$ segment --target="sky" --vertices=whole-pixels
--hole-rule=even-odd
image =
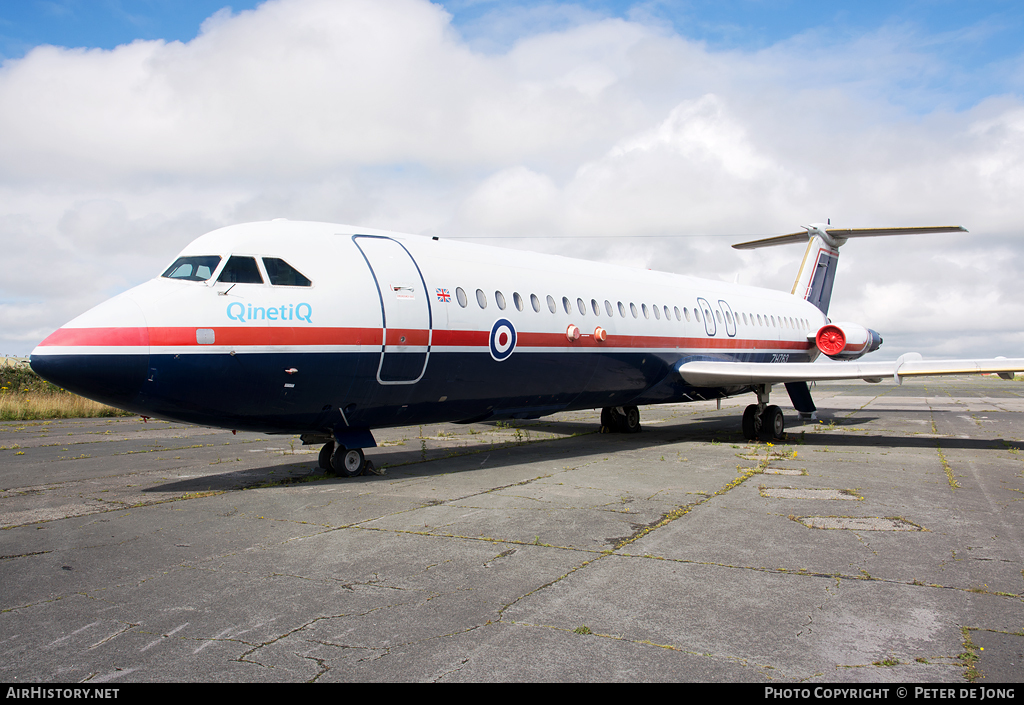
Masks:
[[[1024,6],[1017,2],[928,1],[831,3],[772,0],[559,3],[506,0],[280,0],[235,2],[148,0],[0,0],[0,239],[5,257],[0,283],[0,354],[25,355],[45,336],[82,311],[157,274],[196,236],[227,224],[278,217],[346,223],[553,253],[789,290],[804,251],[798,245],[744,253],[729,248],[736,241],[790,232],[827,219],[839,227],[964,225],[969,234],[857,240],[844,245],[830,316],[876,329],[886,341],[873,360],[917,350],[927,357],[1024,356],[1024,300],[1019,279],[1024,247]]]

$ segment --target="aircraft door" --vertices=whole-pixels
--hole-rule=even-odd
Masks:
[[[737,333],[736,316],[727,302],[723,300],[719,300],[719,305],[723,311],[727,335],[730,337],[735,337]]]
[[[423,376],[429,359],[432,325],[430,304],[424,279],[415,261],[403,245],[397,241],[384,236],[356,235],[353,240],[364,256],[374,277],[379,293],[383,322],[383,343],[377,379],[380,384],[388,385],[416,383]]]
[[[708,336],[715,336],[717,332],[717,325],[712,308],[707,300],[703,298],[697,298],[698,307],[701,312],[706,332]]]

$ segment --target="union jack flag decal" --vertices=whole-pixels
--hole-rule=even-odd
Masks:
[[[444,288],[437,288],[436,290],[438,301],[446,303],[450,302],[450,295],[448,289]]]

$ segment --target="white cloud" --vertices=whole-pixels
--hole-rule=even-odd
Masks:
[[[544,31],[523,35],[524,14],[494,11],[493,43],[478,31],[472,45],[461,38],[443,9],[424,0],[272,0],[252,11],[215,14],[192,42],[139,41],[108,51],[40,47],[0,67],[0,231],[15,267],[0,282],[7,347],[61,324],[83,307],[155,273],[189,239],[222,224],[271,217],[332,220],[439,235],[544,235],[550,239],[506,242],[511,246],[649,266],[789,290],[802,249],[794,247],[740,254],[727,246],[737,239],[797,230],[801,224],[830,217],[841,226],[965,224],[970,236],[853,242],[845,247],[834,302],[835,312],[881,330],[894,356],[910,332],[943,354],[1023,354],[1020,350],[990,349],[983,341],[1020,342],[1011,331],[1023,306],[1016,282],[1022,220],[1017,200],[1024,184],[1024,106],[1018,96],[996,95],[960,111],[961,96],[941,82],[955,67],[931,54],[930,39],[899,25],[843,39],[811,31],[757,52],[713,51],[655,24],[603,18],[570,8],[549,9]],[[708,235],[708,239],[603,239],[594,235],[670,235]],[[35,302],[19,314],[19,300]]]
[[[503,170],[485,179],[466,199],[462,205],[460,214],[467,230],[491,234],[503,234],[511,237],[561,231],[559,210],[561,193],[550,177],[532,171],[522,166],[518,166]]]

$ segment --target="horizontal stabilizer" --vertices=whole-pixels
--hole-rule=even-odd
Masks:
[[[962,226],[926,226],[919,227],[877,228],[843,229],[824,228],[823,231],[833,240],[840,244],[851,238],[920,234],[935,234],[953,232],[967,232]],[[815,227],[810,225],[806,231],[771,237],[732,245],[734,249],[750,249],[794,243],[803,243],[808,241],[814,234]]]
[[[1004,358],[973,360],[923,360],[917,353],[907,353],[895,361],[885,362],[803,363],[749,363],[718,361],[691,361],[680,364],[676,369],[685,383],[698,387],[713,387],[856,379],[871,381],[892,377],[899,385],[905,377],[992,373],[1008,376],[1012,373],[1024,371],[1024,358]]]

